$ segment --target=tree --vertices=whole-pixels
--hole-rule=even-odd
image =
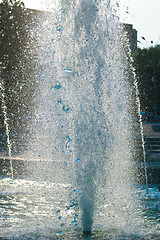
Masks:
[[[136,65],[138,81],[138,83],[140,94],[141,107],[142,111],[147,111],[154,112],[155,104],[155,98],[154,100],[155,94],[155,90],[156,92],[156,102],[158,114],[160,114],[160,45],[156,45],[155,47],[146,48],[142,49],[138,48],[138,49],[135,61]],[[156,89],[155,87],[155,83],[154,78],[156,81]]]
[[[29,33],[30,27],[30,17],[27,12],[22,1],[10,0],[3,0],[0,4],[0,71],[1,75],[0,78],[3,83],[5,94],[5,102],[7,109],[7,117],[9,120],[10,133],[12,137],[12,141],[15,145],[20,146],[23,141],[24,135],[27,139],[27,125],[30,119],[31,107],[31,102],[33,98],[34,94],[33,67],[31,50],[30,49],[31,38]]]
[[[19,49],[21,49],[22,41],[22,37],[24,40],[24,31],[22,25],[23,20],[24,16],[24,8],[23,10],[24,4],[20,1],[15,1],[9,0],[11,1],[4,0],[0,5],[0,20],[1,18],[0,25],[0,32],[1,36],[0,45],[0,53],[1,53],[0,57],[0,61],[2,66],[3,74],[5,75],[9,73],[17,64],[18,58],[17,56],[19,52]]]

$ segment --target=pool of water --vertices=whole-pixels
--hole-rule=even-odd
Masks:
[[[40,182],[25,180],[21,180],[6,178],[1,177],[0,182],[0,239],[77,239],[115,239],[119,240],[134,239],[159,239],[160,233],[160,192],[157,186],[150,186],[147,194],[144,186],[138,186],[134,187],[135,194],[140,200],[141,207],[142,212],[140,224],[140,233],[128,233],[115,227],[116,228],[111,228],[108,226],[101,225],[102,220],[98,219],[100,224],[96,223],[93,228],[93,232],[91,237],[83,236],[81,222],[81,212],[78,204],[77,191],[69,184]]]

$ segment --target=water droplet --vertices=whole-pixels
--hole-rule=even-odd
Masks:
[[[72,152],[71,150],[68,150],[64,153],[67,154],[68,154]]]
[[[55,89],[57,89],[57,90],[61,89],[62,85],[61,87],[61,84],[57,84],[56,86],[55,84]]]
[[[61,32],[63,29],[63,27],[61,26],[56,28],[57,32]]]
[[[66,112],[70,112],[71,110],[69,106],[63,106],[63,111]]]
[[[75,203],[76,201],[76,199],[73,199],[69,202],[71,203]]]
[[[65,68],[64,71],[68,73],[71,73],[73,71],[71,69],[67,68]]]
[[[69,202],[72,204],[68,207],[70,208],[79,206],[78,205],[76,198],[74,199],[73,199]]]
[[[58,104],[62,104],[61,98],[60,100],[57,100],[56,103]]]

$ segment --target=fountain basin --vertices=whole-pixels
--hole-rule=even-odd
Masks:
[[[44,180],[44,181],[48,179],[48,181],[55,182],[59,182],[64,183],[62,182],[67,181],[65,175],[61,174],[62,170],[66,172],[68,171],[68,165],[66,162],[49,160],[44,160],[32,158],[27,158],[20,156],[13,156],[11,157],[13,168],[13,175],[14,179],[27,179]],[[0,156],[0,174],[1,174],[6,177],[11,177],[10,161],[10,157],[8,156]]]
[[[68,170],[69,165],[67,162],[63,162],[59,160],[44,160],[32,158],[26,158],[22,156],[12,156],[11,159],[12,159],[13,167],[13,175],[15,179],[27,179],[28,177],[32,179],[35,177],[34,172],[37,168],[39,175],[38,179],[39,178],[43,179],[44,171],[48,171],[48,177],[49,177],[51,181],[55,182],[56,180],[56,183],[58,178],[59,180],[57,181],[63,182],[66,180],[65,177],[61,179],[59,179],[59,174],[62,168],[66,173]],[[156,184],[160,185],[160,164],[157,160],[157,162],[147,162],[148,182],[150,184]],[[11,177],[10,161],[10,157],[8,156],[0,156],[0,174],[1,174],[6,177]],[[139,167],[139,173],[140,171],[143,176],[144,172],[144,164],[142,161],[141,163],[137,163],[135,164],[135,168]],[[142,178],[142,179],[141,183],[145,183],[142,176]]]

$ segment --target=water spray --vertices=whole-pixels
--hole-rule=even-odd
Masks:
[[[8,155],[9,155],[10,165],[11,177],[13,180],[13,170],[12,155],[11,150],[12,152],[12,146],[10,138],[10,134],[9,125],[9,119],[7,115],[7,108],[5,100],[5,91],[4,84],[2,78],[0,80],[1,80],[0,83],[0,88],[2,100],[2,110],[4,118],[4,123],[6,131],[7,139]]]

